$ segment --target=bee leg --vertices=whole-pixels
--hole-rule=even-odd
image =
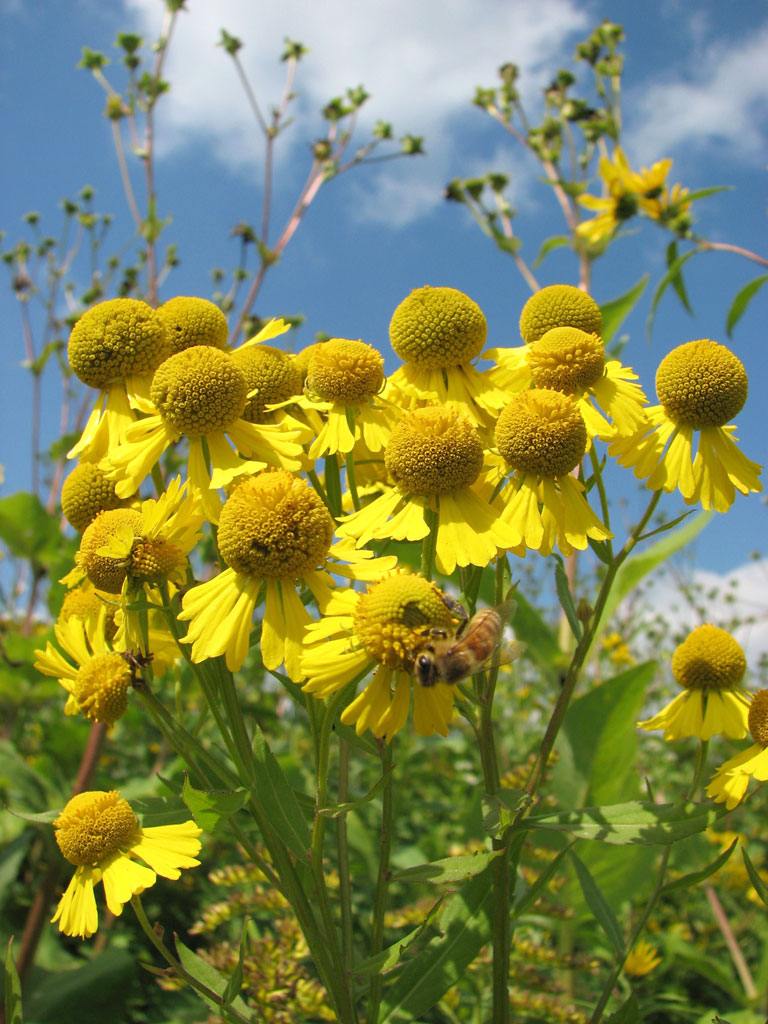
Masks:
[[[469,620],[468,614],[464,606],[457,600],[447,594],[442,594],[442,601],[446,608],[459,619],[459,624],[454,636],[459,637],[466,627]]]

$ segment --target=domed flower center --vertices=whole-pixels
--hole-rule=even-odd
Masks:
[[[748,715],[748,726],[750,734],[756,743],[764,747],[768,746],[768,690],[763,689],[756,692],[753,696]]]
[[[377,350],[361,341],[342,339],[331,339],[315,349],[310,358],[307,371],[307,388],[325,401],[339,402],[348,405],[372,397],[378,393],[384,381],[383,368],[383,358]]]
[[[301,394],[303,386],[303,373],[290,355],[270,346],[259,344],[232,351],[232,358],[245,377],[249,396],[242,417],[250,422],[261,423],[265,421],[267,404],[283,402],[295,395]]]
[[[240,418],[246,403],[247,387],[245,376],[229,354],[212,347],[198,345],[174,354],[163,362],[153,377],[150,396],[160,415],[180,434],[198,435],[224,429]]]
[[[170,350],[163,323],[155,311],[147,304],[137,299],[119,298],[100,303],[85,312],[73,327],[68,344],[68,359],[73,372],[87,385],[101,389],[130,375],[149,374],[166,358]]]
[[[495,430],[495,442],[500,453],[513,470],[541,477],[557,477],[569,473],[578,465],[586,450],[588,437],[584,421],[574,400],[558,391],[543,389],[532,389],[515,396],[499,416]]]
[[[527,355],[533,381],[537,388],[545,388],[563,392],[570,395],[578,394],[595,385],[602,377],[605,364],[605,354],[602,339],[595,333],[590,334],[575,327],[558,327],[550,330],[539,339],[530,344]]]
[[[263,578],[293,580],[316,568],[327,554],[333,540],[333,521],[321,499],[308,484],[283,469],[244,479],[236,485],[223,507],[220,518],[218,537],[219,550],[227,565],[237,572]]]
[[[306,346],[297,353],[291,357],[294,365],[301,375],[302,385],[306,379],[310,360],[315,352],[328,342],[320,341]]]
[[[678,346],[661,361],[656,376],[656,389],[659,400],[670,419],[696,429],[723,426],[739,413],[747,399],[748,377],[740,360],[726,347],[708,339],[701,339]]]
[[[712,688],[719,689],[733,689],[740,684],[746,669],[746,660],[742,649],[735,639],[726,631],[710,624],[705,624],[695,629],[676,649],[672,658],[672,672],[679,686],[689,689]]]
[[[138,835],[138,824],[134,814],[127,801],[119,798],[119,791],[102,792],[91,791],[78,794],[70,800],[54,823],[56,840],[64,857],[74,865],[95,865],[125,845],[133,842]]]
[[[125,659],[118,652],[93,656],[75,675],[73,694],[86,719],[111,725],[126,712],[128,701],[128,696],[131,679],[130,668]]]
[[[451,614],[434,584],[419,575],[397,574],[384,578],[369,587],[366,593],[360,596],[354,614],[354,633],[369,655],[380,664],[392,669],[412,670],[414,653],[422,643],[424,631],[431,629],[450,630],[452,625]]]
[[[116,605],[107,602],[97,594],[90,581],[86,580],[80,585],[70,590],[65,594],[59,614],[59,622],[64,624],[73,616],[85,620],[96,617],[102,609],[106,609],[105,637],[110,643],[116,634],[117,628],[115,621]]]
[[[119,559],[98,553],[118,531],[127,527],[136,535],[140,535],[143,528],[143,519],[139,511],[127,508],[101,512],[83,533],[77,558],[78,563],[91,581],[97,588],[111,594],[120,593],[131,563],[131,555]]]
[[[602,336],[602,317],[599,306],[587,293],[578,288],[568,285],[553,285],[544,288],[532,295],[524,305],[520,319],[520,329],[523,340],[529,344],[536,341],[554,327],[575,327],[587,333]]]
[[[126,503],[115,494],[116,481],[108,480],[95,462],[81,462],[73,470],[64,482],[61,494],[61,503],[64,516],[74,529],[82,533],[100,511],[122,507]]]
[[[447,368],[465,363],[479,355],[486,341],[487,325],[485,317],[479,306],[465,294],[455,288],[426,286],[415,290],[395,309],[389,328],[392,347],[403,362],[425,369]]]
[[[394,429],[385,452],[385,462],[388,471],[404,492],[416,495],[430,495],[451,494],[471,485],[480,473],[483,463],[483,447],[476,431],[469,421],[456,410],[449,407],[430,407],[413,411],[402,418]]]
[[[164,325],[172,354],[194,346],[208,346],[220,349],[225,348],[228,338],[228,326],[226,318],[220,308],[208,300],[197,297],[178,296],[169,300],[158,308],[157,313]]]
[[[138,583],[161,584],[168,581],[186,562],[186,558],[179,546],[161,537],[136,537],[131,549],[129,574],[132,580]]]

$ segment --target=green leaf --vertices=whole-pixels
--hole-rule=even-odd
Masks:
[[[51,558],[55,557],[62,542],[57,520],[48,514],[35,494],[20,492],[13,495],[0,499],[0,538],[5,542],[12,556],[45,565]]]
[[[663,523],[659,526],[652,529],[645,533],[641,534],[638,538],[638,543],[643,542],[653,537],[668,531],[672,529],[679,524],[692,515],[694,510],[690,509],[673,519]]]
[[[184,945],[176,934],[174,937],[176,953],[181,964],[185,971],[208,989],[223,998],[229,984],[229,979],[196,953]],[[240,995],[236,995],[229,1003],[237,1012],[250,1019],[250,1011]],[[218,1008],[220,1004],[198,992],[201,999],[210,1006]]]
[[[582,632],[582,624],[578,618],[563,560],[559,554],[555,554],[555,576],[556,588],[559,600],[572,631],[577,640],[581,640]]]
[[[527,913],[529,909],[533,907],[541,894],[545,891],[551,879],[557,872],[562,861],[572,848],[574,841],[563,848],[552,861],[548,863],[545,869],[539,876],[534,883],[518,896],[516,893],[512,914],[512,920]]]
[[[13,937],[8,942],[5,964],[5,1024],[23,1024],[21,988],[21,984],[13,956]]]
[[[753,864],[745,848],[743,846],[741,851],[747,873],[758,896],[763,903],[768,907],[768,887],[762,879]]]
[[[532,269],[535,269],[541,265],[548,254],[555,249],[564,246],[572,247],[572,237],[559,235],[557,236],[552,236],[544,240],[535,259],[532,264]]]
[[[754,279],[741,289],[737,294],[734,299],[727,315],[726,328],[727,335],[731,338],[733,329],[745,311],[750,301],[768,279],[768,275],[764,275]]]
[[[366,795],[359,799],[354,801],[322,808],[317,812],[321,815],[332,818],[338,818],[365,804],[374,798],[385,786],[394,768],[390,768],[375,784],[372,788]]]
[[[447,892],[441,895],[429,910],[423,922],[415,929],[386,949],[355,966],[351,971],[352,975],[367,977],[381,975],[392,970],[402,962],[404,955],[422,936],[430,926],[444,900],[452,894]]]
[[[733,841],[731,845],[706,867],[677,878],[663,886],[660,894],[665,895],[677,889],[688,889],[692,888],[712,875],[722,867],[731,856],[738,842],[738,838]]]
[[[29,1024],[71,1024],[76,1021],[80,1024],[101,1024],[104,1020],[116,1020],[116,1008],[126,1006],[129,994],[133,988],[136,968],[135,955],[125,950],[107,948],[83,966],[73,970],[64,970],[56,974],[48,974],[25,992],[24,1014]]]
[[[484,794],[482,799],[483,821],[483,827],[487,834],[493,838],[500,838],[511,823],[514,817],[521,808],[530,804],[531,798],[523,789],[506,789],[502,788],[496,794]]]
[[[682,276],[679,271],[671,277],[671,283],[683,306],[691,315],[693,312],[687,294]],[[678,257],[677,242],[673,240],[667,248],[667,265],[669,267],[677,261]]]
[[[195,789],[189,782],[186,772],[181,796],[200,828],[207,832],[213,833],[217,831],[223,823],[244,806],[249,797],[248,791],[243,789],[232,792],[208,792]]]
[[[222,996],[225,1005],[230,1005],[239,994],[242,988],[243,982],[243,965],[247,942],[247,929],[249,921],[247,918],[243,924],[239,949],[238,961],[233,972],[230,976]]]
[[[532,830],[549,830],[569,833],[577,837],[617,845],[635,844],[644,845],[668,844],[686,836],[703,831],[726,813],[725,809],[711,804],[654,804],[637,801],[631,801],[622,804],[585,808],[526,818],[519,827]]]
[[[479,874],[487,868],[491,861],[496,859],[504,850],[495,851],[450,857],[404,869],[393,876],[393,881],[408,882],[430,882],[441,884],[458,882],[472,877]]]
[[[665,291],[669,284],[681,280],[680,275],[680,270],[687,261],[694,256],[704,251],[703,249],[697,248],[689,251],[682,256],[674,260],[661,280],[657,288],[652,301],[651,308],[647,324],[647,335],[650,337],[657,307]]]
[[[733,190],[733,186],[714,186],[695,191],[685,196],[685,200],[691,202],[701,199],[720,192]]]
[[[622,954],[624,949],[624,941],[620,926],[612,909],[586,866],[572,849],[570,855],[575,868],[584,897],[597,922],[601,927],[612,944],[617,953]]]
[[[633,993],[626,1002],[616,1011],[606,1019],[606,1024],[642,1024],[643,1018],[637,999]]]
[[[296,857],[305,863],[310,845],[310,837],[307,823],[292,789],[270,749],[258,725],[254,723],[255,732],[253,740],[254,766],[256,777],[255,797],[264,815],[276,834]]]
[[[539,612],[528,601],[522,593],[518,591],[515,598],[518,606],[515,617],[515,631],[517,636],[527,644],[527,654],[553,685],[557,680],[559,670],[564,670],[567,664],[557,639],[556,633],[541,616]]]
[[[412,1024],[438,1002],[443,996],[463,975],[468,966],[491,937],[490,907],[492,896],[490,872],[484,872],[474,878],[455,894],[441,915],[442,936],[431,940],[425,949],[406,965],[398,978],[387,991],[381,1007],[378,1024]]]
[[[630,290],[615,299],[600,305],[603,321],[603,342],[607,346],[612,339],[647,287],[650,275],[646,273]]]

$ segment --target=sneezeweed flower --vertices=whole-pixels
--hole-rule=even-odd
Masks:
[[[73,327],[68,344],[68,359],[73,372],[86,384],[99,390],[100,394],[79,441],[68,453],[68,457],[97,461],[122,439],[125,430],[136,418],[130,405],[138,396],[146,396],[152,374],[157,367],[169,354],[170,350],[163,323],[155,311],[147,304],[137,299],[119,298],[100,303],[85,312]]]
[[[178,824],[142,828],[128,802],[121,798],[118,791],[91,791],[78,794],[69,801],[54,823],[56,841],[63,855],[77,869],[60,901],[52,922],[58,921],[60,931],[67,935],[88,938],[96,932],[99,923],[93,885],[103,882],[107,906],[115,916],[120,916],[125,902],[155,884],[158,875],[170,879],[180,878],[180,870],[200,865],[197,857],[201,847],[198,837],[203,831],[191,820]]]
[[[748,379],[742,363],[728,348],[707,338],[679,345],[662,360],[656,375],[656,390],[661,405],[646,408],[647,428],[627,437],[617,439],[609,446],[609,453],[617,456],[620,465],[632,468],[638,478],[647,478],[647,488],[669,492],[677,488],[687,504],[701,503],[703,509],[724,512],[734,503],[736,490],[745,494],[763,489],[759,479],[761,466],[747,459],[735,444],[735,425],[728,423],[742,409],[747,397]],[[694,433],[698,434],[697,450],[694,458]]]
[[[455,406],[476,426],[491,424],[505,400],[503,393],[490,382],[487,371],[478,371],[471,363],[481,353],[487,337],[487,323],[480,307],[466,295],[454,288],[425,286],[414,290],[395,310],[390,325],[390,341],[395,352],[403,361],[403,365],[389,377],[384,395],[392,403],[406,408],[431,402]]]
[[[600,307],[588,293],[574,286],[563,284],[557,284],[544,287],[529,297],[522,309],[519,323],[522,339],[528,345],[541,338],[550,330],[557,327],[574,327],[589,334],[596,334],[602,336],[603,325]]]
[[[588,440],[586,425],[574,398],[550,389],[534,388],[515,395],[499,417],[495,432],[495,440],[499,452],[512,474],[499,495],[504,508],[502,519],[512,532],[512,543],[550,555],[556,544],[564,555],[570,556],[575,548],[586,549],[590,537],[595,540],[605,540],[613,536],[595,515],[584,496],[584,487],[572,474],[586,452]]]
[[[728,632],[710,623],[695,628],[674,652],[671,667],[675,679],[684,691],[651,719],[638,723],[638,727],[648,730],[664,729],[664,740],[676,740],[694,736],[708,741],[714,734],[722,734],[733,739],[742,739],[747,731],[747,717],[751,697],[740,686],[746,667],[745,656],[739,644]]]
[[[117,480],[117,493],[122,496],[135,491],[168,447],[186,436],[189,442],[188,479],[193,490],[200,494],[206,514],[211,521],[217,522],[221,504],[217,491],[243,473],[252,473],[271,465],[298,469],[301,450],[293,432],[276,425],[250,423],[241,417],[249,397],[245,375],[229,354],[213,347],[197,345],[169,356],[157,369],[152,380],[149,402],[136,403],[138,409],[147,415],[126,430],[124,443],[106,456],[107,473]]]
[[[748,715],[748,729],[754,742],[751,746],[727,761],[716,771],[706,791],[709,796],[719,803],[725,802],[727,809],[731,810],[738,805],[745,794],[751,778],[761,781],[768,781],[768,690],[763,689],[756,692],[753,696]]]
[[[283,663],[290,678],[298,678],[300,652],[304,626],[311,620],[297,588],[305,585],[313,594],[322,610],[330,598],[333,582],[330,573],[354,579],[370,579],[396,563],[395,556],[377,560],[368,552],[356,552],[350,543],[333,546],[333,520],[319,496],[306,482],[286,471],[270,471],[238,481],[224,505],[219,523],[218,548],[227,568],[217,576],[190,589],[183,597],[183,611],[178,617],[191,623],[182,642],[191,644],[191,656],[194,663],[226,653],[227,668],[235,672],[247,657],[254,610],[264,596],[265,603],[260,648],[264,666],[273,671]]]
[[[661,963],[661,958],[658,954],[657,949],[644,940],[639,940],[627,956],[624,962],[623,969],[626,974],[635,977],[641,977],[647,975]]]
[[[643,407],[647,399],[636,382],[637,376],[617,360],[607,360],[602,339],[595,333],[589,333],[576,327],[565,326],[552,328],[539,338],[520,348],[491,350],[487,353],[498,365],[491,373],[496,383],[510,394],[518,393],[530,386],[555,390],[574,396],[590,437],[598,437],[604,440],[635,433],[646,424]]]
[[[407,413],[395,427],[385,452],[386,467],[395,484],[374,501],[343,519],[337,531],[340,537],[353,537],[359,548],[374,539],[421,540],[430,534],[430,518],[436,517],[436,565],[439,572],[450,576],[457,565],[486,565],[495,558],[498,550],[513,546],[511,531],[500,522],[500,509],[492,506],[472,488],[483,467],[484,453],[478,433],[467,418],[451,407],[427,407]]]
[[[641,210],[652,216],[657,208],[658,198],[662,193],[673,160],[665,159],[654,164],[650,169],[644,167],[639,173],[632,170],[621,148],[617,146],[612,160],[604,156],[599,163],[599,173],[602,178],[606,195],[599,198],[588,194],[577,197],[580,205],[597,213],[594,219],[580,223],[576,229],[578,235],[593,243],[597,243],[612,235],[619,226]]]
[[[129,500],[118,497],[115,490],[115,482],[107,478],[103,470],[96,462],[79,462],[66,479],[62,487],[61,498],[62,511],[69,524],[81,534],[100,512],[125,506]]]
[[[386,737],[387,743],[406,724],[413,691],[414,725],[420,735],[446,735],[453,712],[454,687],[441,683],[428,687],[415,684],[413,677],[415,654],[424,643],[424,631],[432,629],[451,631],[455,624],[438,588],[422,576],[397,572],[382,577],[361,593],[348,589],[334,593],[322,618],[307,625],[301,664],[302,678],[306,678],[303,689],[319,699],[329,696],[375,667],[373,676],[362,691],[341,714],[343,724],[354,725],[359,736],[369,728],[377,738]]]
[[[98,627],[101,615],[106,614],[106,619],[102,620],[103,632],[107,640],[111,643],[117,630],[115,619],[117,608],[108,595],[99,592],[87,578],[77,586],[67,591],[64,597],[57,621],[62,624],[66,623],[69,618],[73,616],[82,620],[85,624],[87,630]]]
[[[157,309],[157,313],[164,324],[171,354],[199,345],[204,345],[221,349],[225,347],[228,339],[228,326],[226,318],[220,308],[208,300],[199,297],[177,296],[167,301]]]

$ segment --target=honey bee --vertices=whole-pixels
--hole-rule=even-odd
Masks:
[[[461,606],[449,599],[446,603],[451,610],[457,612],[461,619],[456,631],[451,635],[442,630],[433,629],[425,631],[423,645],[414,656],[414,678],[423,686],[431,687],[438,683],[456,684],[480,672],[492,662],[496,665],[507,664],[522,654],[526,645],[516,641],[505,641],[503,637],[504,626],[509,621],[515,605],[512,601],[495,608],[482,609],[469,619]]]

